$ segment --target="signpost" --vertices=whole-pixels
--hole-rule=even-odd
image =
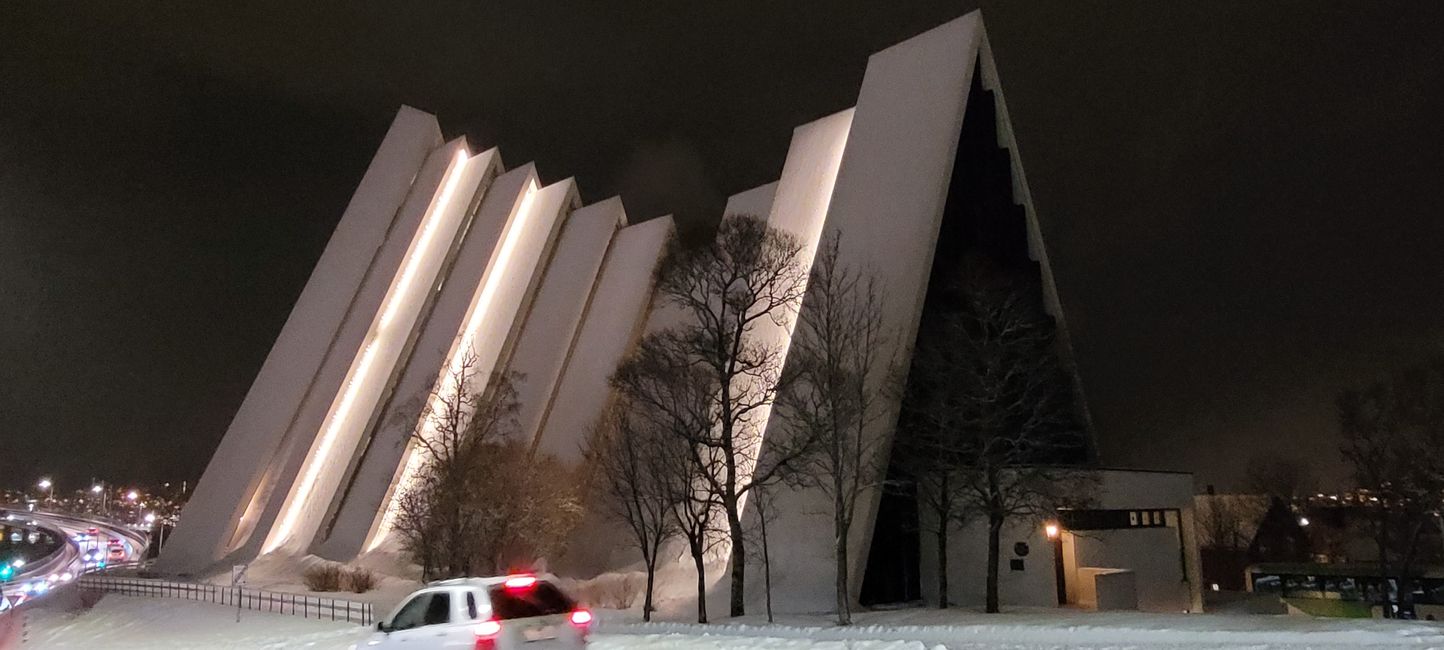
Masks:
[[[242,607],[241,600],[242,590],[245,580],[245,574],[248,568],[248,564],[240,564],[238,565],[233,565],[231,575],[231,585],[235,590],[236,612],[236,622],[240,622]]]

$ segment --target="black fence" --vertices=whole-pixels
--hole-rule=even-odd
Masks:
[[[81,589],[132,596],[165,597],[234,606],[248,610],[299,616],[316,619],[347,622],[369,626],[375,621],[374,604],[340,599],[235,587],[145,579],[92,576],[85,576],[75,581]]]

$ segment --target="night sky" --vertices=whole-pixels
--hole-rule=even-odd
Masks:
[[[621,192],[634,219],[675,212],[685,225],[714,221],[727,195],[777,178],[792,127],[852,105],[868,54],[973,9],[958,1],[701,3],[407,2],[162,3],[106,0],[95,2],[6,2],[0,5],[0,484],[25,485],[44,472],[71,484],[98,476],[120,481],[193,480],[199,475],[249,386],[399,103],[437,113],[448,136],[466,134],[477,147],[500,145],[508,165],[534,160],[548,183],[575,174],[589,202]],[[1325,482],[1342,479],[1331,400],[1340,389],[1444,343],[1444,20],[1444,3],[1206,2],[1012,2],[984,4],[984,15],[1065,306],[1106,463],[1194,470],[1201,484],[1236,487],[1249,457],[1273,453],[1305,460]]]

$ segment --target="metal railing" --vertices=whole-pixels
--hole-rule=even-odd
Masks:
[[[81,589],[132,596],[164,597],[235,606],[242,609],[291,615],[334,621],[344,621],[367,626],[375,621],[374,607],[372,603],[246,588],[194,583],[171,582],[160,580],[111,577],[88,575],[77,579],[76,583]]]

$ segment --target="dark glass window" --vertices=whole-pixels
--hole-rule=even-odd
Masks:
[[[433,599],[433,593],[424,593],[415,597],[403,606],[394,617],[390,625],[392,630],[404,630],[419,627],[425,624],[426,614]]]
[[[1318,582],[1315,576],[1297,575],[1284,575],[1284,592],[1286,596],[1306,597],[1319,597],[1319,587]]]
[[[575,607],[575,603],[552,584],[538,580],[533,586],[523,589],[510,589],[500,585],[491,587],[489,593],[494,617],[498,620],[507,620],[564,614],[572,611]]]
[[[1324,581],[1324,597],[1334,599],[1353,601],[1361,600],[1363,595],[1357,580],[1351,577],[1326,577]]]
[[[475,594],[469,591],[466,594],[466,598],[467,614],[470,619],[474,620],[479,618],[479,614],[476,601]]]
[[[1252,575],[1254,591],[1260,593],[1280,593],[1281,589],[1281,579],[1279,575],[1271,574],[1260,574],[1256,573]]]
[[[450,606],[450,594],[443,592],[437,592],[432,595],[432,599],[426,610],[425,616],[424,625],[432,625],[445,624],[450,622],[451,609]]]

